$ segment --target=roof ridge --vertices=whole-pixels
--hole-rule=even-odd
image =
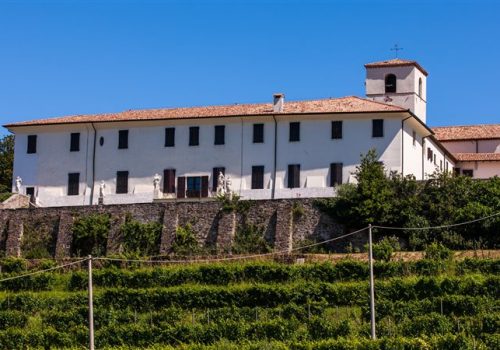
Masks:
[[[494,123],[490,124],[477,124],[461,125],[443,126],[436,126],[430,127],[431,129],[444,128],[450,128],[467,127],[471,127],[490,126],[500,126],[500,123]]]

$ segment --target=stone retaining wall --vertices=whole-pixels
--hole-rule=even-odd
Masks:
[[[280,251],[291,251],[293,247],[307,242],[323,240],[344,234],[343,227],[334,222],[315,207],[313,199],[286,199],[282,200],[260,200],[250,201],[250,205],[243,210],[230,212],[223,211],[218,201],[189,202],[179,201],[138,204],[47,208],[15,209],[0,210],[0,255],[13,256],[23,256],[23,232],[43,229],[45,235],[52,235],[55,243],[51,249],[51,254],[59,258],[70,256],[72,237],[71,231],[73,223],[77,218],[94,213],[110,214],[112,224],[107,243],[107,254],[117,253],[120,246],[119,226],[125,221],[126,214],[142,222],[157,222],[163,225],[159,253],[164,254],[169,252],[175,237],[176,229],[189,223],[196,235],[200,245],[215,247],[219,253],[230,253],[232,244],[239,227],[244,224],[251,224],[261,228],[267,240],[273,243],[274,249]],[[337,241],[334,249],[340,251],[346,247],[347,241]]]

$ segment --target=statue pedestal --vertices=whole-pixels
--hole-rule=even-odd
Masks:
[[[159,199],[160,197],[160,191],[157,189],[155,189],[153,193],[153,198],[155,199]]]

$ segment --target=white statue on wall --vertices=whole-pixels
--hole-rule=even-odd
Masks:
[[[22,178],[19,176],[17,176],[15,182],[15,189],[17,193],[21,193],[22,182]]]
[[[228,175],[225,180],[225,188],[226,194],[228,194],[230,200],[232,200],[233,195],[232,190],[232,184],[230,176]]]
[[[160,186],[161,176],[157,173],[156,173],[153,178],[154,191],[159,191]]]
[[[106,185],[104,181],[105,180],[102,180],[99,186],[99,198],[103,198],[104,196],[104,192]]]
[[[225,178],[223,173],[221,172],[219,172],[218,176],[217,187],[216,191],[218,195],[224,195],[225,193]]]

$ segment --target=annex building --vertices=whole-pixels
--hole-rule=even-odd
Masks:
[[[216,195],[222,174],[229,189],[245,199],[261,199],[334,196],[337,185],[355,181],[353,175],[361,155],[374,147],[386,169],[423,179],[436,171],[452,171],[459,166],[461,173],[476,176],[499,174],[498,161],[494,170],[478,170],[489,167],[461,155],[470,152],[461,148],[450,135],[460,134],[460,130],[445,132],[445,128],[430,129],[426,123],[426,71],[415,61],[395,59],[366,65],[366,98],[352,96],[330,99],[299,101],[286,101],[283,94],[275,94],[270,103],[127,111],[118,113],[94,115],[80,115],[28,121],[4,125],[15,135],[14,190],[27,195],[39,206],[54,206],[135,203],[163,200],[208,198]],[[498,137],[496,146],[487,149],[499,161]]]

